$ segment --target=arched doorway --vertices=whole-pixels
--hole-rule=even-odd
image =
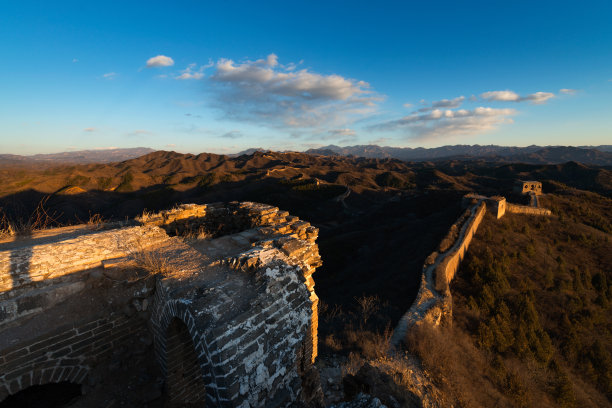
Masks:
[[[166,380],[166,392],[171,406],[184,406],[187,404],[201,407],[205,406],[206,396],[205,385],[194,344],[187,327],[180,319],[174,318],[170,323],[167,330],[166,339],[166,365],[167,369]]]
[[[26,407],[49,408],[59,408],[67,406],[82,395],[81,390],[81,385],[66,381],[55,383],[49,383],[41,385],[33,385],[5,398],[0,404],[0,408],[21,408]]]

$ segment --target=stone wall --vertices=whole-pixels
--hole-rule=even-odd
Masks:
[[[487,197],[472,193],[463,196],[463,205],[469,208],[469,216],[465,222],[466,214],[462,214],[456,223],[452,225],[447,235],[442,241],[439,248],[440,253],[434,252],[426,259],[421,278],[421,284],[416,298],[409,310],[400,320],[393,334],[391,341],[392,345],[397,345],[402,342],[409,328],[422,321],[427,321],[435,325],[452,322],[452,296],[450,290],[450,284],[486,212],[487,208],[499,219],[507,212],[535,215],[551,215],[551,210],[507,203],[505,198],[500,196]],[[449,248],[452,237],[456,237],[453,246]],[[459,227],[461,227],[460,233],[456,234]]]
[[[315,293],[312,275],[321,262],[316,243],[318,229],[272,206],[253,203],[230,203],[206,205],[184,205],[171,210],[139,217],[137,226],[114,225],[108,230],[91,230],[84,226],[45,231],[9,242],[0,242],[0,321],[0,399],[32,384],[67,380],[79,383],[104,364],[110,350],[116,349],[123,340],[152,337],[159,363],[164,374],[170,405],[199,404],[234,407],[293,406],[298,403],[321,401],[320,385],[312,366],[317,353],[318,298]]]
[[[71,322],[46,333],[18,343],[11,347],[3,348],[0,360],[0,401],[6,397],[30,386],[55,382],[68,381],[82,385],[93,369],[108,361],[113,352],[147,333],[145,321],[135,316],[127,317],[122,314],[114,314],[103,318],[79,322]]]
[[[463,223],[455,243],[447,251],[440,254],[434,252],[426,260],[423,269],[419,291],[413,304],[400,320],[391,338],[391,345],[399,345],[404,339],[409,328],[421,321],[427,321],[435,325],[452,322],[452,298],[449,286],[468,248],[473,236],[476,232],[484,216],[487,207],[483,200],[476,200],[469,208],[470,215]],[[465,217],[461,215],[459,222]]]
[[[506,211],[510,213],[526,214],[530,215],[545,216],[550,216],[552,213],[550,209],[540,208],[529,206],[520,205],[508,203],[507,206]]]
[[[85,289],[85,283],[91,270],[102,267],[103,261],[114,258],[123,257],[136,250],[155,245],[167,239],[167,235],[160,229],[146,226],[115,229],[107,231],[93,231],[85,229],[75,230],[71,228],[48,231],[44,234],[17,241],[0,244],[0,328],[5,324],[28,315],[40,313],[58,303],[75,295]]]

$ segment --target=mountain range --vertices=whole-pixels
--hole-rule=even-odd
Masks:
[[[484,159],[488,161],[504,163],[515,162],[534,164],[553,164],[574,161],[586,164],[606,166],[612,165],[612,145],[590,146],[539,146],[533,145],[524,147],[489,145],[450,145],[433,148],[403,148],[373,145],[361,145],[340,147],[335,145],[330,145],[321,148],[309,149],[305,153],[314,154],[351,156],[371,158],[393,158],[408,161],[430,161],[456,159],[468,160],[473,159]]]

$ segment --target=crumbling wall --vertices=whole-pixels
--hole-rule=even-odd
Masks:
[[[421,277],[421,284],[416,298],[409,310],[401,318],[391,338],[391,344],[397,345],[402,342],[409,328],[421,321],[428,321],[436,325],[450,322],[452,318],[452,297],[450,292],[449,285],[455,274],[471,242],[473,236],[476,232],[486,212],[486,206],[484,200],[477,200],[469,209],[469,216],[463,223],[459,234],[453,246],[444,253],[433,252],[426,260]],[[462,215],[458,221],[459,224],[466,216]]]
[[[550,209],[540,208],[529,206],[520,205],[508,203],[507,206],[506,211],[510,213],[526,214],[531,215],[546,216],[550,216],[552,213]]]
[[[318,298],[315,293],[312,275],[321,262],[316,243],[318,229],[274,207],[253,202],[205,205],[184,205],[171,210],[138,218],[140,225],[93,232],[83,227],[53,230],[10,242],[0,242],[0,329],[5,338],[0,338],[0,400],[30,385],[54,381],[82,381],[108,360],[110,351],[128,347],[124,341],[152,337],[161,367],[167,375],[168,403],[180,404],[206,404],[232,407],[293,406],[300,402],[322,401],[316,372],[311,368],[317,353]],[[15,345],[7,343],[11,338],[20,339]],[[214,256],[201,247],[217,250]],[[159,270],[148,262],[164,266]]]

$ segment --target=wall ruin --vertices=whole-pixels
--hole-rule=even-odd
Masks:
[[[501,218],[506,212],[547,216],[551,215],[551,210],[507,203],[505,198],[500,196],[487,197],[476,194],[466,194],[463,199],[463,205],[468,207],[469,218],[464,213],[450,229],[449,232],[440,245],[440,253],[434,252],[426,259],[423,269],[419,291],[415,300],[407,312],[403,315],[395,329],[391,339],[391,345],[400,345],[410,327],[424,321],[436,325],[452,323],[452,295],[450,291],[450,284],[462,261],[474,235],[483,219],[487,209],[493,213],[497,219]],[[452,246],[448,243],[449,237],[453,238],[455,242]],[[460,227],[460,233],[455,233]]]
[[[9,242],[0,242],[0,400],[32,385],[66,380],[82,384],[101,371],[116,350],[138,350],[142,342],[153,341],[161,369],[165,376],[169,404],[179,405],[206,401],[206,405],[227,407],[291,406],[298,401],[313,401],[320,398],[320,390],[302,390],[303,382],[312,383],[312,363],[316,357],[318,303],[312,274],[321,263],[316,242],[318,229],[277,208],[261,204],[232,202],[228,204],[184,205],[173,210],[141,217],[131,225],[114,224],[98,229],[81,226],[45,231]]]

